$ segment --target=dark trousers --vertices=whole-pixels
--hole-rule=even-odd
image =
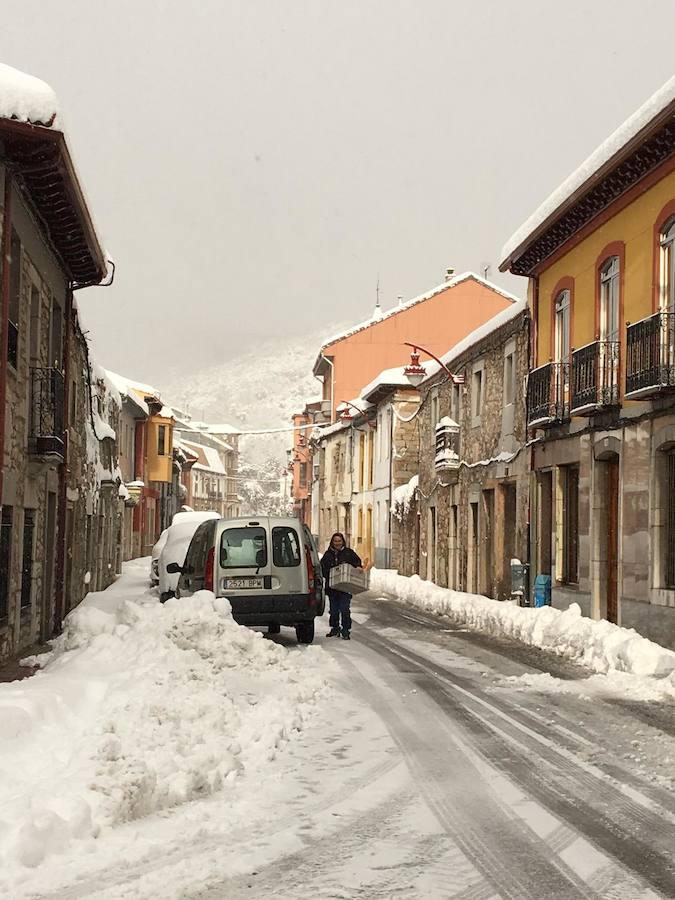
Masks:
[[[329,589],[328,593],[330,609],[329,622],[331,629],[340,630],[340,626],[343,633],[350,631],[352,626],[350,611],[351,595],[340,591],[334,591]]]

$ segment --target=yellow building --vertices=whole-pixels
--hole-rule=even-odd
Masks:
[[[528,382],[528,424],[532,436],[531,552],[532,574],[551,575],[553,604],[562,608],[578,601],[584,612],[632,627],[663,644],[675,647],[675,78],[670,81],[598,149],[513,236],[504,249],[501,269],[528,277],[532,324],[531,369]]]

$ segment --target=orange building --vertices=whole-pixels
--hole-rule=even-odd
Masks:
[[[474,330],[511,304],[516,298],[472,272],[456,276],[449,269],[445,282],[422,295],[383,313],[378,308],[373,318],[350,329],[326,342],[321,348],[314,366],[314,374],[323,378],[323,400],[329,402],[333,421],[340,402],[356,399],[363,387],[384,370],[409,361],[410,351],[405,342],[416,342],[439,356]]]
[[[291,469],[293,478],[292,487],[292,494],[294,502],[294,514],[309,526],[311,517],[312,456],[309,448],[310,424],[323,420],[322,405],[319,401],[307,404],[303,412],[294,414],[292,418],[294,428],[293,437],[293,448],[291,460]]]

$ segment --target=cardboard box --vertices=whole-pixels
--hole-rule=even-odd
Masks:
[[[369,573],[356,568],[346,562],[331,569],[330,573],[329,584],[330,588],[354,595],[369,590]]]

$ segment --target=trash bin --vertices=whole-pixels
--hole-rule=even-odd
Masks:
[[[534,586],[534,607],[551,606],[551,575],[540,574],[536,576]]]
[[[510,564],[511,568],[511,599],[516,602],[521,606],[530,606],[529,589],[529,564],[523,564],[519,559],[512,559]]]

